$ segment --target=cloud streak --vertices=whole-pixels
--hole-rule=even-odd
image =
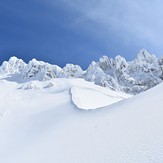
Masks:
[[[76,17],[71,25],[74,27],[84,26],[90,30],[95,34],[104,33],[102,36],[106,39],[110,37],[110,33],[114,33],[115,37],[123,39],[126,44],[130,44],[130,42],[133,38],[141,44],[143,45],[148,44],[155,47],[163,46],[162,30],[163,28],[163,12],[161,7],[163,4],[162,0],[151,1],[153,0],[125,0],[121,1],[109,0],[103,0],[99,1],[95,0],[90,0],[86,2],[81,0],[62,0],[70,9],[80,13],[80,16]],[[89,29],[89,25],[94,27],[93,29]]]

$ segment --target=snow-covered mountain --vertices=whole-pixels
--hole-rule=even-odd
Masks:
[[[163,83],[161,83],[163,79],[163,59],[158,59],[153,55],[149,54],[146,50],[141,50],[136,59],[128,63],[123,57],[117,56],[114,60],[104,56],[97,62],[92,62],[86,71],[83,71],[79,65],[68,64],[63,68],[33,59],[27,64],[20,59],[13,57],[7,62],[5,61],[0,68],[0,163],[61,163],[144,163],[163,163],[163,102],[162,97]],[[130,95],[127,93],[135,93],[146,91],[135,96]],[[156,87],[150,88],[156,85]]]
[[[82,78],[88,81],[94,82],[96,84],[104,87],[108,87],[112,89],[112,90],[121,91],[132,94],[136,94],[144,91],[162,82],[163,80],[163,58],[158,59],[155,55],[148,53],[145,49],[141,49],[135,60],[128,62],[121,56],[116,56],[115,59],[109,58],[106,56],[101,57],[98,62],[93,61],[90,65],[87,70],[83,71],[79,65],[67,64],[64,68],[60,68],[59,66],[46,63],[42,61],[37,61],[36,59],[32,59],[28,64],[24,63],[22,60],[15,57],[11,57],[7,63],[7,61],[3,62],[2,66],[0,68],[0,74],[5,76],[9,75],[11,80],[14,80],[16,74],[16,80],[23,82],[35,80],[43,81],[52,79],[57,78]]]
[[[97,84],[103,86],[109,87],[114,90],[120,90],[129,93],[138,94],[136,93],[142,92],[162,82],[163,78],[162,79],[163,73],[162,69],[163,65],[162,59],[157,59],[155,55],[149,54],[146,50],[142,49],[138,54],[136,59],[130,62],[127,62],[124,57],[119,56],[115,57],[115,59],[114,60],[107,57],[106,55],[99,59],[99,62],[92,62],[92,63],[89,67],[86,73],[85,79],[89,81],[93,81]]]

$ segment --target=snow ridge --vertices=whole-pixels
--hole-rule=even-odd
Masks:
[[[98,62],[93,61],[89,66],[87,70],[83,71],[79,65],[67,64],[64,68],[41,61],[37,61],[36,59],[33,59],[27,64],[22,60],[15,57],[11,57],[8,62],[4,61],[0,68],[0,75],[10,76],[19,74],[20,78],[23,82],[37,80],[41,81],[45,80],[49,80],[55,78],[82,78],[88,81],[93,82],[98,85],[111,88],[112,90],[121,91],[127,93],[136,94],[144,91],[162,82],[163,80],[163,58],[158,59],[155,55],[151,54],[146,50],[142,49],[134,60],[130,62],[127,62],[126,59],[119,55],[114,58],[116,59],[109,58],[106,56],[101,57]],[[17,80],[19,79],[14,79]]]

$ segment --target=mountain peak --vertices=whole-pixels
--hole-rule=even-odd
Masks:
[[[5,61],[3,62],[1,67],[0,68],[0,73],[2,74],[6,74],[4,73],[9,74],[20,73],[24,68],[26,65],[26,64],[22,59],[18,59],[18,58],[14,56],[10,58],[9,61]]]
[[[152,63],[153,61],[154,63],[156,59],[157,61],[157,57],[153,54],[151,54],[145,49],[141,49],[138,54],[137,57],[138,60]]]
[[[11,63],[15,63],[20,60],[20,58],[19,60],[16,56],[12,56],[11,59],[10,57],[8,62]]]

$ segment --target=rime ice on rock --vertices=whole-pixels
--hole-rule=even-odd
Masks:
[[[0,68],[0,74],[8,74],[21,73],[24,69],[26,67],[26,63],[22,60],[17,58],[18,57],[11,57],[8,62],[6,61],[3,62]]]
[[[50,80],[54,78],[82,78],[88,81],[94,82],[95,84],[110,88],[117,91],[123,91],[127,93],[138,94],[136,93],[142,92],[162,82],[163,78],[163,58],[158,59],[155,55],[151,54],[144,49],[142,49],[138,54],[135,60],[128,62],[123,57],[119,55],[115,57],[115,59],[110,58],[106,56],[101,57],[98,62],[93,61],[89,66],[87,70],[83,71],[79,65],[67,64],[63,69],[56,65],[54,65],[33,59],[27,64],[23,62],[24,61],[15,57],[11,57],[8,62],[5,60],[0,68],[0,75],[16,74],[20,74],[21,78],[25,81],[40,80],[40,81],[45,80]]]

